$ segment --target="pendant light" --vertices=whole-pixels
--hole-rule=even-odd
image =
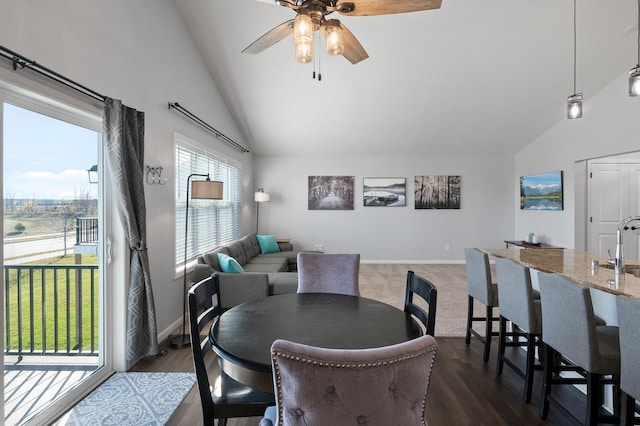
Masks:
[[[583,97],[582,93],[576,93],[576,53],[577,49],[576,18],[576,0],[574,0],[573,11],[573,30],[574,40],[573,53],[574,53],[573,60],[573,94],[567,98],[567,119],[576,119],[582,117],[582,105]]]
[[[637,35],[638,39],[637,44],[638,48],[637,65],[629,71],[629,96],[634,97],[640,95],[640,0],[638,0],[638,22]]]

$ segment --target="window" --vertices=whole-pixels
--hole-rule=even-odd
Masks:
[[[194,173],[210,175],[211,180],[222,181],[224,186],[224,195],[222,200],[189,200],[189,211],[188,238],[186,246],[187,261],[194,259],[198,255],[216,248],[224,244],[240,238],[241,226],[240,210],[241,206],[241,168],[228,160],[215,155],[200,147],[194,142],[176,133],[175,137],[176,169],[176,266],[183,265],[185,257],[185,216],[187,181],[189,175]],[[204,178],[193,177],[192,181]]]

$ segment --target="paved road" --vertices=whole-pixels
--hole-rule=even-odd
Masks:
[[[21,263],[26,261],[27,256],[31,260],[64,254],[64,237],[54,237],[52,238],[46,238],[35,240],[28,240],[14,239],[4,243],[4,262],[10,264]],[[70,234],[67,237],[67,251],[73,253],[73,246],[75,242],[75,234]]]

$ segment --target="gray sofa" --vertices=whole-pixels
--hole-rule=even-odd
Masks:
[[[226,309],[239,304],[277,294],[297,292],[298,278],[296,265],[297,251],[293,251],[293,246],[289,243],[278,243],[281,252],[262,254],[256,234],[248,234],[236,241],[227,244],[199,257],[194,272],[194,281],[198,282],[216,272],[219,276],[222,307]],[[240,273],[223,273],[216,254],[220,252],[235,258],[245,271]]]

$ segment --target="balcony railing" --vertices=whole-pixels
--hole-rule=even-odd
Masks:
[[[76,217],[76,245],[91,244],[96,244],[98,241],[98,217]]]
[[[4,265],[5,318],[5,355],[26,355],[97,356],[99,349],[98,320],[99,304],[98,265]]]

